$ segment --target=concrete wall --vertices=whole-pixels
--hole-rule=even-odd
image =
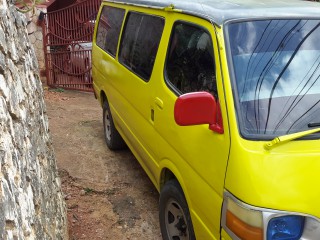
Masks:
[[[36,59],[34,50],[29,40],[26,29],[26,19],[24,15],[16,11],[15,7],[11,5],[11,0],[0,0],[0,239],[67,239],[67,226],[66,211],[57,170],[51,139],[49,134],[48,123],[41,82],[39,78],[38,64]]]

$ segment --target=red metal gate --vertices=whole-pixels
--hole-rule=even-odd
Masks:
[[[44,19],[43,31],[44,41],[44,49],[46,64],[46,74],[48,86],[67,89],[71,89],[85,91],[92,91],[91,64],[91,58],[92,38],[95,21],[101,2],[101,0],[85,0],[63,9],[45,14]]]

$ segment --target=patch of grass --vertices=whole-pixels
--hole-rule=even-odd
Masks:
[[[62,88],[53,88],[48,91],[55,92],[59,92],[60,93],[66,91]]]
[[[108,189],[105,191],[106,195],[111,196],[109,195],[114,195],[117,191],[117,189],[115,188],[110,188],[112,189]]]
[[[89,120],[82,120],[84,121],[80,121],[79,124],[79,125],[83,126],[81,125],[88,125],[93,121]]]
[[[92,193],[95,191],[93,189],[89,188],[84,188],[84,190],[86,194]]]

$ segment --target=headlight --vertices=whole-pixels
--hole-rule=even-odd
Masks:
[[[267,239],[270,240],[299,240],[302,234],[304,227],[304,225],[305,217],[301,216],[291,215],[287,215],[289,216],[285,216],[277,217],[273,218],[269,221],[267,229]]]
[[[320,220],[311,216],[303,216],[300,214],[267,209],[257,208],[241,202],[229,193],[225,192],[222,215],[222,226],[232,239],[238,240],[264,240],[262,239],[271,240],[297,240],[301,239],[306,240],[310,240],[319,239],[320,233]]]

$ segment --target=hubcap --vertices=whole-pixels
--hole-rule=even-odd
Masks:
[[[186,218],[182,208],[181,207],[175,200],[171,199],[167,204],[165,214],[165,221],[167,232],[169,239],[178,240],[187,240],[189,239],[189,235],[186,222]]]
[[[112,140],[111,139],[111,124],[109,112],[106,109],[105,113],[105,117],[104,119],[105,127],[104,125],[105,129],[105,135],[108,141]]]

